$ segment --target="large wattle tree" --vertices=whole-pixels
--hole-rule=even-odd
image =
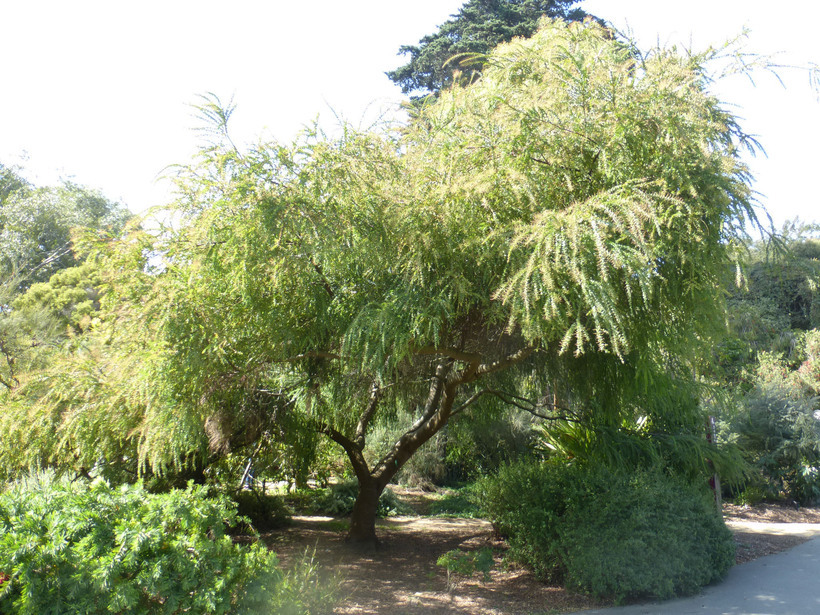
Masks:
[[[533,37],[497,47],[478,82],[445,91],[399,132],[345,132],[335,139],[310,134],[293,146],[266,144],[240,154],[227,137],[203,150],[199,160],[180,174],[181,199],[166,219],[168,228],[108,247],[108,286],[97,343],[50,375],[48,395],[38,397],[35,378],[11,405],[43,420],[2,424],[27,442],[60,442],[51,454],[80,465],[126,456],[158,469],[314,430],[342,447],[360,483],[349,538],[374,542],[376,505],[380,493],[413,454],[455,416],[517,406],[549,419],[607,427],[629,424],[648,433],[672,435],[699,423],[697,402],[678,384],[692,371],[686,366],[721,302],[720,276],[751,211],[748,176],[736,149],[744,141],[734,119],[708,91],[703,57],[656,50],[641,56],[596,23],[548,22]],[[404,432],[380,458],[367,458],[365,445],[374,425],[411,415]],[[223,130],[229,111],[208,105],[204,109]]]

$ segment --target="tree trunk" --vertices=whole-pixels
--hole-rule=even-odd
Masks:
[[[375,524],[379,498],[383,489],[379,488],[376,480],[371,477],[358,476],[359,486],[357,498],[353,508],[347,540],[352,543],[364,546],[378,546],[378,541],[376,535]]]

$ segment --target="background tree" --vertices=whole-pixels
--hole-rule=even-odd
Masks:
[[[85,227],[116,233],[131,216],[127,209],[93,190],[68,182],[52,187],[33,187],[11,170],[3,168],[0,177],[0,258],[0,276],[9,277],[14,271],[19,274],[21,290],[34,283],[47,281],[58,270],[78,265],[80,261],[72,251],[70,229],[77,227]]]
[[[7,391],[18,385],[20,375],[36,366],[41,367],[50,351],[64,339],[68,324],[78,330],[97,308],[96,301],[98,278],[94,264],[80,255],[73,244],[71,233],[83,227],[101,237],[114,235],[122,229],[130,214],[125,208],[92,190],[69,183],[54,187],[35,187],[23,178],[21,169],[0,165],[0,382]]]
[[[817,417],[820,388],[820,292],[820,244],[816,225],[805,225],[796,221],[785,224],[779,235],[767,241],[758,241],[750,246],[745,288],[731,288],[728,301],[728,331],[720,337],[714,347],[714,359],[709,377],[733,396],[735,403],[724,408],[723,437],[737,442],[755,469],[743,492],[735,493],[740,499],[751,503],[764,497],[774,499],[785,497],[808,505],[820,499],[820,422]]]
[[[437,32],[427,35],[420,40],[418,45],[403,45],[398,54],[411,56],[408,63],[386,74],[392,81],[401,86],[402,92],[411,94],[418,98],[437,93],[452,84],[455,74],[460,74],[462,83],[467,83],[481,71],[487,54],[499,44],[517,37],[530,37],[535,31],[542,16],[580,21],[589,16],[581,8],[573,8],[580,0],[469,0],[454,16],[439,27]],[[457,60],[451,61],[456,55],[467,61],[464,65]]]
[[[6,469],[37,462],[87,466],[129,458],[156,470],[210,462],[228,452],[310,432],[325,435],[344,450],[360,487],[348,534],[353,540],[373,542],[378,496],[419,448],[455,418],[517,408],[549,420],[589,424],[599,431],[629,424],[665,441],[700,428],[703,418],[696,399],[685,393],[699,341],[722,308],[721,274],[752,214],[747,171],[737,152],[744,138],[734,119],[707,89],[707,55],[649,51],[636,71],[634,54],[599,25],[547,23],[533,38],[499,46],[478,82],[449,89],[399,133],[360,133],[347,129],[335,140],[311,133],[292,147],[268,143],[242,154],[226,138],[203,149],[196,164],[180,172],[181,199],[169,218],[175,225],[154,236],[140,232],[114,245],[106,263],[102,321],[81,349],[19,391],[0,420],[5,442],[29,443],[0,451]],[[384,453],[368,458],[367,438],[373,429],[399,416],[413,417]],[[202,111],[225,133],[230,110],[210,103]],[[718,455],[698,438],[699,460]],[[162,255],[162,266],[150,267],[149,254]]]

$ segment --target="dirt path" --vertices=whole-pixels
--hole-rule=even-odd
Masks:
[[[342,614],[400,614],[407,615],[438,614],[505,615],[571,612],[607,605],[556,587],[537,582],[528,571],[502,563],[505,543],[495,540],[490,524],[484,520],[415,517],[399,517],[378,521],[378,532],[382,542],[378,550],[371,553],[352,552],[344,540],[346,522],[328,517],[295,517],[293,526],[285,530],[264,535],[265,540],[279,555],[284,566],[297,561],[306,550],[315,550],[315,557],[325,570],[332,570],[343,579],[341,589],[343,600],[335,612]],[[797,512],[781,505],[746,509],[728,506],[727,523],[735,533],[738,546],[738,564],[790,548],[820,534],[820,512],[809,508]],[[491,546],[495,555],[496,565],[485,583],[479,575],[462,581],[448,591],[446,570],[436,565],[437,558],[451,549],[471,550]]]
[[[568,611],[590,608],[600,604],[586,597],[572,594],[560,587],[554,587],[538,582],[527,571],[514,567],[505,567],[501,561],[505,544],[494,539],[491,525],[484,520],[400,517],[379,521],[378,528],[381,544],[375,553],[353,553],[344,541],[344,532],[337,529],[337,521],[327,517],[298,517],[293,526],[275,536],[267,535],[269,543],[285,565],[297,559],[306,549],[316,548],[316,558],[325,568],[337,571],[344,579],[342,586],[343,602],[335,612],[366,615],[384,613],[408,615],[440,614],[511,615],[555,610]],[[448,590],[446,572],[435,563],[439,556],[452,549],[477,549],[488,546],[493,548],[497,565],[486,583],[479,576],[459,582],[455,588]]]

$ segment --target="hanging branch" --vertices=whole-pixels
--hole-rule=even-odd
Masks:
[[[538,403],[526,398],[509,393],[493,389],[485,389],[470,396],[464,403],[453,409],[450,416],[454,416],[465,410],[485,395],[492,395],[500,399],[505,403],[525,411],[538,418],[553,421],[562,420],[570,422],[581,422],[579,418],[574,417],[569,409],[563,409],[554,404],[546,403]],[[562,410],[565,414],[554,414],[548,415],[537,411],[541,408],[548,408],[552,410]]]

